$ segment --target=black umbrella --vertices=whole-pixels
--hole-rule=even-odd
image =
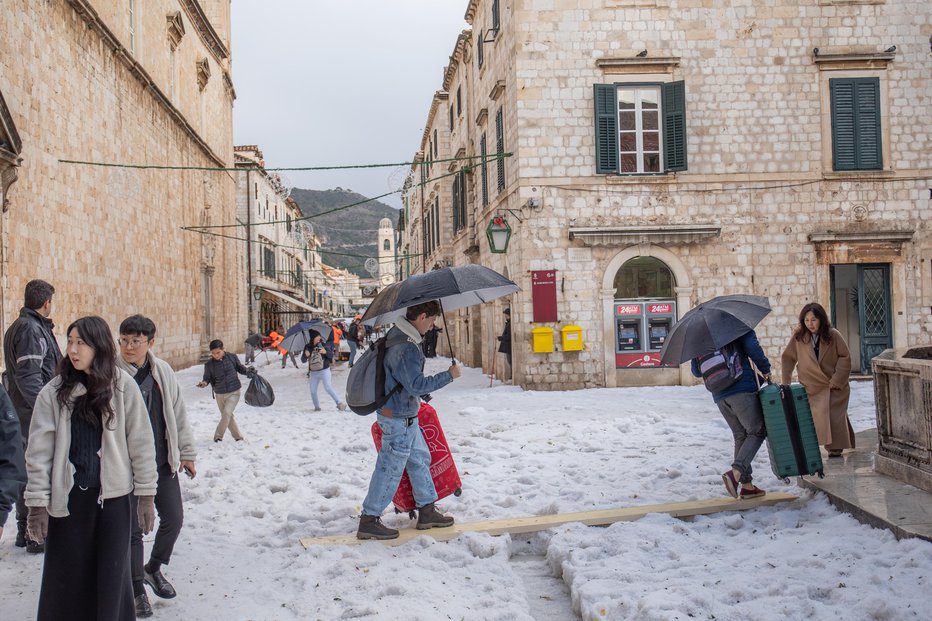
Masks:
[[[445,310],[452,310],[486,302],[521,290],[515,283],[493,270],[477,264],[472,264],[464,266],[443,268],[424,273],[413,275],[401,282],[392,284],[380,291],[370,304],[363,317],[362,323],[368,325],[376,325],[389,323],[404,315],[407,307],[437,299]]]
[[[675,325],[666,339],[661,355],[661,364],[680,364],[718,349],[751,331],[772,310],[767,297],[750,295],[728,295],[714,298],[697,306],[685,314]]]
[[[384,289],[373,299],[362,318],[362,324],[377,325],[392,322],[403,316],[408,307],[437,299],[441,306],[441,311],[452,310],[486,302],[517,292],[521,289],[513,282],[493,270],[477,264],[443,268],[420,274],[413,275],[401,282],[390,285]],[[445,330],[452,357],[453,352],[449,332]]]
[[[303,321],[291,327],[286,333],[285,337],[279,345],[283,349],[290,352],[295,351],[295,352],[302,351],[306,344],[310,343],[312,338],[308,330],[313,330],[320,334],[323,340],[328,340],[333,330],[326,324],[318,320],[313,321]]]

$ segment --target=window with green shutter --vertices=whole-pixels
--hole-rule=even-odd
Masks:
[[[652,174],[687,170],[685,83],[680,81],[663,84],[594,84],[595,139],[596,147],[596,174]]]
[[[497,189],[499,193],[503,192],[505,188],[505,161],[504,156],[505,150],[503,120],[503,108],[498,109],[495,120],[496,136],[497,168]]]
[[[831,101],[832,131],[833,169],[837,171],[860,170],[882,170],[881,120],[879,78],[839,78],[829,80]]]

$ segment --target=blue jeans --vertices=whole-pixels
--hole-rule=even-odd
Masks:
[[[410,425],[405,424],[407,419],[388,417],[377,414],[377,421],[382,431],[382,444],[366,498],[363,503],[363,515],[380,516],[391,501],[399,486],[403,474],[406,469],[411,482],[416,507],[422,507],[435,501],[437,497],[435,488],[430,472],[431,455],[421,430],[416,420]]]
[[[352,368],[357,350],[357,345],[355,341],[351,339],[348,339],[348,344],[350,351],[349,358],[349,362],[348,366]]]
[[[313,403],[316,408],[320,408],[320,403],[317,394],[318,385],[323,382],[325,390],[334,401],[336,405],[342,402],[332,386],[331,379],[331,369],[328,367],[319,371],[312,371],[310,378],[310,390]]]

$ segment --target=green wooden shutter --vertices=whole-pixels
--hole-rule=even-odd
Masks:
[[[879,78],[840,78],[830,80],[832,124],[833,169],[838,171],[853,170],[882,170],[881,116],[880,105]]]
[[[596,160],[596,174],[616,174],[618,170],[618,144],[616,87],[611,84],[595,84],[594,89]]]
[[[664,159],[666,171],[687,171],[687,145],[686,122],[685,87],[685,81],[668,83],[663,85],[662,100],[662,111],[664,119]]]

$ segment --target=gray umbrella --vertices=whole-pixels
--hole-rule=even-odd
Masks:
[[[332,333],[332,329],[326,324],[320,321],[303,321],[288,330],[285,337],[279,345],[283,349],[290,352],[301,352],[307,343],[311,343],[312,335],[308,332],[312,330],[320,334],[325,341],[329,339]]]
[[[362,323],[368,325],[376,325],[389,323],[404,315],[407,307],[437,299],[445,310],[453,310],[493,300],[516,292],[520,290],[516,284],[493,270],[477,264],[463,266],[443,268],[420,274],[413,275],[401,282],[390,285],[382,290],[372,301],[363,316]]]
[[[750,295],[728,295],[714,298],[697,306],[685,314],[674,326],[667,338],[661,353],[661,364],[680,364],[718,349],[751,331],[772,310],[767,297]]]

